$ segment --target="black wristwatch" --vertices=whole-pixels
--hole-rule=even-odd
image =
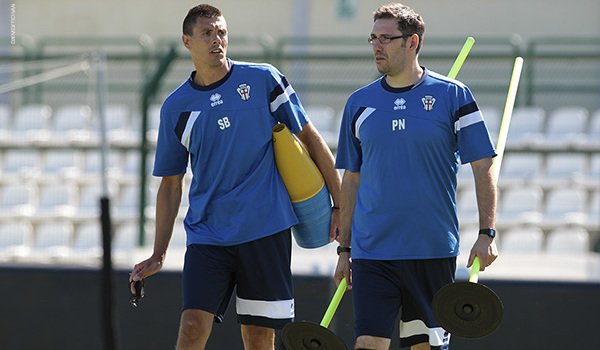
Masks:
[[[337,255],[339,255],[344,252],[350,253],[351,252],[351,248],[349,247],[338,246],[337,249]]]
[[[487,235],[492,238],[495,238],[496,236],[496,230],[492,228],[488,228],[486,229],[481,229],[479,230],[479,234],[483,234]]]

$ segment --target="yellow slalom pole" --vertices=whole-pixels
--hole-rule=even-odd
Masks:
[[[474,45],[475,39],[472,37],[468,37],[465,42],[455,61],[448,74],[449,78],[455,79],[472,47]]]
[[[509,129],[510,125],[520,78],[524,61],[522,57],[517,57],[515,60],[513,71],[510,83],[506,102],[501,124],[499,136],[496,149],[497,151],[497,155],[494,159],[494,177],[496,181],[498,181]],[[478,283],[478,276],[480,268],[480,262],[479,257],[475,257],[473,262],[469,282]]]
[[[506,102],[501,125],[497,146],[497,155],[494,160],[494,176],[497,182],[499,177],[499,176],[508,134],[517,93],[519,83],[524,61],[522,57],[517,57],[515,60],[513,71],[510,83]]]

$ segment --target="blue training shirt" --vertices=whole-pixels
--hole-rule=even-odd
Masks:
[[[352,258],[389,260],[446,258],[457,256],[459,252],[458,231],[459,226],[456,208],[456,190],[459,162],[466,163],[497,155],[481,113],[470,91],[465,85],[424,68],[423,76],[415,85],[404,88],[392,88],[381,78],[353,93],[347,101],[342,119],[336,163],[336,168],[361,173],[352,226]]]
[[[292,87],[281,73],[271,65],[240,62],[228,60],[230,70],[223,79],[209,86],[199,86],[193,82],[194,73],[166,99],[162,107],[153,175],[163,177],[185,173],[189,163],[193,175],[189,195],[189,208],[184,221],[187,234],[187,244],[204,244],[228,246],[252,241],[284,230],[298,223],[287,192],[275,165],[272,141],[272,127],[279,122],[284,123],[294,133],[300,132],[308,120],[305,112]]]

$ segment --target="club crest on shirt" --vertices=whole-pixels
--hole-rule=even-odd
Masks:
[[[238,85],[237,91],[240,95],[241,99],[244,101],[248,101],[250,97],[250,86],[245,83]]]
[[[426,111],[430,111],[433,110],[433,107],[436,100],[432,95],[427,95],[422,98],[422,100],[423,104]]]

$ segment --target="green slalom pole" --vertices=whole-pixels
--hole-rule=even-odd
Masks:
[[[468,37],[465,42],[450,71],[448,74],[449,78],[455,79],[472,47],[476,40],[472,37]]]
[[[340,283],[328,308],[320,324],[323,327],[328,328],[329,325],[338,306],[344,294],[347,287],[347,283],[346,278],[343,278]]]

